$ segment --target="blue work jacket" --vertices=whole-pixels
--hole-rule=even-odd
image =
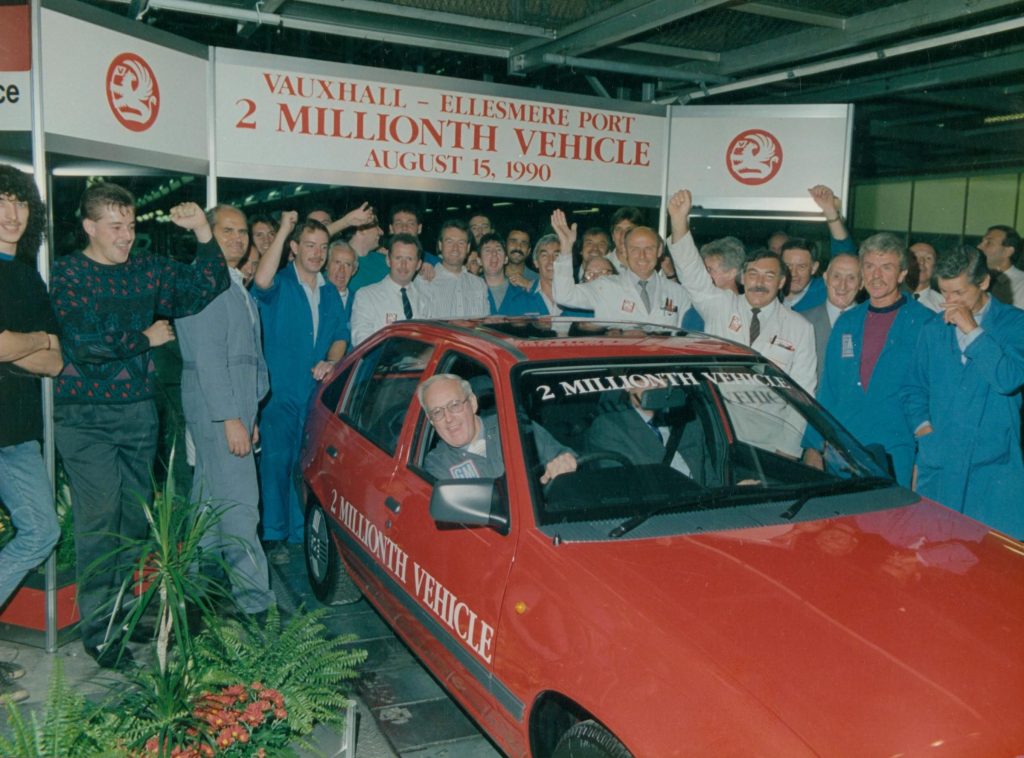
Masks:
[[[311,371],[318,362],[325,359],[332,344],[338,340],[350,341],[348,324],[340,297],[335,287],[327,281],[320,288],[317,335],[314,342],[312,315],[305,292],[298,279],[293,262],[277,274],[270,288],[264,290],[254,285],[251,291],[258,304],[263,325],[264,353],[270,376],[271,394],[269,403],[287,402],[303,410],[315,386]]]
[[[840,315],[834,325],[827,344],[824,365],[817,393],[818,401],[831,413],[863,444],[880,443],[892,458],[897,481],[908,488],[911,484],[915,447],[914,432],[901,410],[900,391],[911,362],[921,329],[934,318],[934,313],[912,300],[906,300],[897,312],[867,387],[862,386],[860,375],[865,327],[869,304],[865,302]]]
[[[1021,390],[1024,385],[1024,311],[992,299],[980,325],[983,331],[961,355],[955,328],[938,317],[926,324],[914,354],[914,359],[900,394],[909,427],[916,429],[927,420],[935,431],[918,438],[917,492],[1020,539],[1024,536],[1024,468],[1020,432]]]

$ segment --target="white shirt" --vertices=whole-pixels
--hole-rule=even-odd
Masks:
[[[915,294],[912,296],[922,305],[928,308],[934,312],[941,312],[944,310],[943,306],[944,300],[943,295],[930,287]]]
[[[490,315],[487,286],[483,278],[470,273],[464,269],[455,275],[441,264],[435,267],[435,275],[431,282],[420,282],[421,290],[428,302],[429,317],[439,319],[470,318],[484,317]]]
[[[555,262],[552,289],[554,299],[560,306],[594,310],[594,318],[598,320],[656,324],[679,328],[683,316],[690,306],[690,300],[682,286],[654,273],[647,280],[647,291],[651,305],[650,312],[643,305],[638,277],[631,270],[625,269],[620,274],[600,277],[589,282],[577,283],[573,281],[571,255],[559,255]]]
[[[830,300],[826,300],[826,312],[829,319],[830,325],[834,327],[836,321],[840,315],[856,306],[856,302],[846,308],[842,309],[835,305]]]
[[[751,318],[751,307],[745,296],[717,288],[705,268],[691,234],[687,234],[669,247],[678,276],[693,304],[705,321],[705,332],[749,345],[749,330]],[[813,326],[802,316],[775,299],[759,312],[760,334],[752,347],[798,382],[803,389],[813,396],[817,383],[816,371],[817,363]]]
[[[313,329],[313,341],[315,342],[317,337],[319,322],[319,311],[320,289],[326,285],[327,281],[322,274],[316,273],[315,286],[312,287],[306,284],[302,279],[297,277],[300,285],[306,297],[311,310],[312,323]]]
[[[364,286],[355,292],[350,326],[353,345],[357,345],[388,324],[405,319],[401,290],[401,286],[389,276],[384,279],[371,285]],[[415,318],[429,317],[427,303],[417,282],[413,282],[405,287]]]

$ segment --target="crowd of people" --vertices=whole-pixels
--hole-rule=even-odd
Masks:
[[[731,235],[697,245],[690,228],[692,192],[680,189],[668,202],[669,237],[665,241],[638,208],[620,208],[608,226],[579,230],[558,210],[543,224],[509,223],[499,232],[485,213],[443,221],[428,251],[418,208],[401,203],[389,209],[386,233],[366,203],[338,218],[324,208],[249,217],[227,204],[204,211],[192,202],[171,208],[170,220],[196,238],[195,262],[185,265],[157,255],[134,255],[135,199],[113,183],[89,186],[80,201],[84,247],[56,258],[48,293],[34,267],[46,215],[31,177],[2,165],[0,186],[0,493],[18,533],[0,553],[0,606],[53,547],[59,533],[40,447],[42,428],[39,376],[54,376],[55,441],[72,492],[82,646],[102,667],[128,666],[131,652],[118,643],[124,612],[113,600],[138,555],[111,552],[111,534],[137,539],[147,530],[141,504],[152,496],[151,474],[158,439],[153,350],[176,339],[182,354],[181,401],[194,454],[193,501],[217,504],[219,513],[202,546],[227,564],[236,611],[260,618],[276,600],[269,585],[268,562],[285,562],[302,543],[304,511],[294,480],[308,398],[344,355],[388,324],[406,319],[459,319],[503,315],[567,316],[700,330],[750,346],[783,369],[864,443],[879,443],[889,455],[897,482],[1019,538],[1024,537],[1024,509],[1014,499],[1024,483],[1020,421],[1024,363],[1024,272],[1017,268],[1021,237],[1009,226],[992,226],[979,245],[936,252],[930,245],[879,232],[855,246],[829,187],[810,188],[830,235],[827,257],[815,242],[778,233],[753,250]],[[434,405],[459,392],[458,377],[445,376],[421,389]],[[21,698],[16,665],[0,663],[0,698]],[[827,451],[811,443],[802,453],[806,464],[820,467]],[[457,456],[465,440],[452,438],[448,455]]]

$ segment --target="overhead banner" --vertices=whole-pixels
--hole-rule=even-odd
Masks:
[[[709,211],[740,211],[746,214],[769,213],[818,214],[820,210],[809,197],[807,189],[818,184],[827,185],[845,200],[847,193],[852,133],[852,105],[677,106],[672,108],[667,193],[684,188],[694,191],[694,205]]]
[[[43,67],[45,82],[43,90],[44,122],[48,137],[67,137],[65,142],[50,140],[51,149],[163,168],[206,172],[208,148],[207,69],[206,48],[189,44],[202,54],[192,54],[45,8],[42,12]],[[94,143],[92,149],[80,142]]]
[[[0,5],[0,91],[0,131],[31,131],[30,69],[31,63],[30,7],[26,4]]]
[[[620,111],[594,98],[536,100],[530,90],[336,64],[332,65],[217,48],[215,59],[217,173],[224,176],[262,176],[276,179],[344,181],[367,186],[544,197],[564,196],[566,191],[606,192],[619,196],[659,196],[665,158],[663,109],[646,106]]]

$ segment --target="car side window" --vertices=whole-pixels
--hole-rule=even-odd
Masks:
[[[393,454],[411,402],[435,347],[429,343],[402,337],[397,337],[386,341],[367,353],[359,363],[339,413],[351,426],[389,454]]]
[[[452,351],[442,356],[435,373],[440,374],[445,373],[457,375],[468,381],[477,398],[478,408],[477,412],[481,419],[496,415],[495,385],[492,376],[486,367],[478,361],[466,355]],[[426,478],[433,479],[425,470],[423,464],[427,454],[437,445],[439,438],[433,427],[427,420],[424,412],[421,408],[418,420],[417,443],[413,445],[411,465],[413,469]]]
[[[330,410],[333,415],[338,409],[338,405],[344,391],[345,386],[352,372],[351,365],[332,380],[320,395],[320,402]]]

